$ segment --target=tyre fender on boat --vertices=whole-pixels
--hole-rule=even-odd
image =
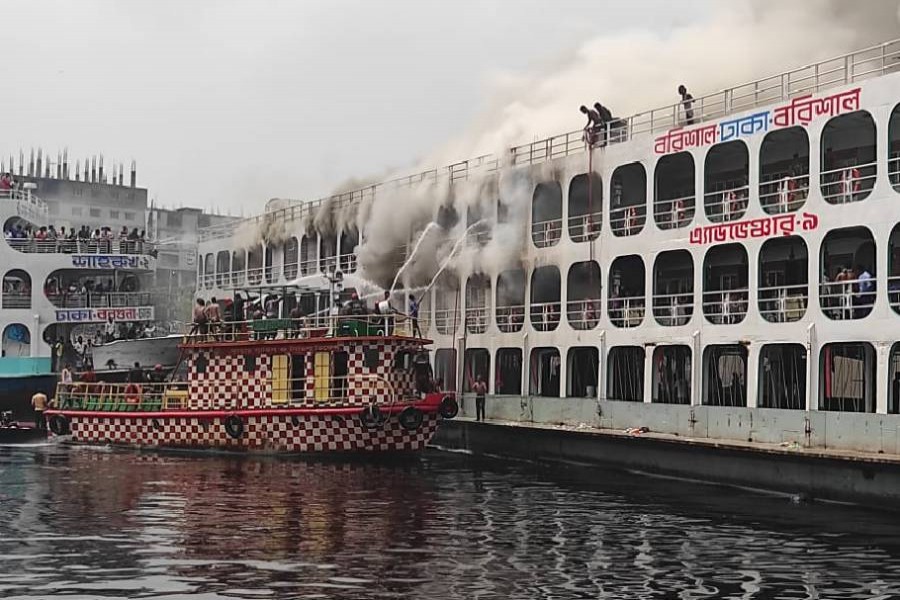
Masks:
[[[424,414],[418,409],[409,405],[399,413],[398,419],[402,427],[410,431],[414,431],[420,428],[424,419]]]
[[[455,398],[451,396],[445,396],[440,402],[438,409],[439,415],[445,419],[453,419],[459,414],[459,406]]]
[[[359,415],[359,418],[363,426],[367,428],[375,428],[383,425],[384,419],[381,411],[376,404],[371,404],[362,409]]]
[[[245,429],[245,425],[243,419],[236,415],[229,415],[224,422],[224,427],[227,434],[233,439],[240,439],[243,435]]]
[[[70,434],[70,424],[68,418],[62,415],[54,415],[50,417],[48,425],[49,428],[52,433],[59,436]]]

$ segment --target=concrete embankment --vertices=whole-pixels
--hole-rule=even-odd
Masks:
[[[540,461],[593,464],[701,480],[712,483],[752,487],[819,499],[854,502],[894,510],[900,509],[900,457],[896,441],[900,415],[864,415],[717,407],[665,406],[583,399],[556,399],[521,397],[488,398],[487,422],[473,422],[474,400],[464,399],[460,418],[443,424],[432,443],[445,448]],[[646,428],[646,433],[625,432],[632,428]]]

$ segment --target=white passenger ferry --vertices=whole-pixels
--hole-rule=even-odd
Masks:
[[[505,156],[486,156],[320,200],[275,207],[259,217],[202,232],[198,298],[230,298],[234,288],[257,287],[259,297],[277,293],[278,286],[309,286],[300,297],[308,314],[329,309],[330,295],[313,292],[340,270],[344,285],[366,295],[391,286],[400,265],[418,265],[400,274],[392,301],[402,311],[407,292],[422,295],[420,321],[425,337],[435,339],[434,372],[449,388],[467,391],[479,374],[489,383],[488,414],[506,398],[591,399],[602,411],[631,406],[634,427],[652,421],[656,430],[676,432],[697,420],[695,409],[749,417],[750,429],[721,425],[721,436],[745,440],[770,426],[766,439],[810,438],[813,417],[844,433],[850,447],[870,448],[869,439],[896,453],[900,442],[897,415],[900,402],[900,40],[693,99],[691,120],[680,103],[636,114],[615,123],[588,149],[579,130],[513,148]],[[412,222],[399,244],[386,250],[383,210],[392,212],[396,223]],[[873,415],[870,420],[828,420],[824,416],[850,412]],[[567,401],[540,405],[566,421]],[[416,255],[419,243],[434,238],[425,257]],[[494,416],[530,419],[516,408]]]

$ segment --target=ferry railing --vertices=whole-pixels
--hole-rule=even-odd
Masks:
[[[574,242],[581,242],[592,241],[598,238],[602,229],[602,211],[598,210],[599,211],[578,215],[569,216],[568,223],[569,237]]]
[[[269,265],[264,268],[264,276],[266,283],[270,284],[275,283],[280,280],[281,274],[281,269],[279,265]]]
[[[285,279],[289,281],[297,278],[299,271],[299,261],[295,261],[289,262],[285,262],[283,266],[283,270]]]
[[[888,161],[888,173],[889,179],[895,191],[900,191],[900,152],[892,152]]]
[[[57,239],[11,238],[7,237],[7,242],[11,248],[23,253],[56,254],[112,254],[156,256],[156,247],[152,242],[136,240],[112,239]]]
[[[479,307],[467,307],[465,312],[466,316],[466,328],[469,333],[476,334],[481,334],[486,332],[489,320],[489,315],[490,311],[488,307],[481,306]]]
[[[231,271],[216,271],[215,279],[216,287],[221,289],[225,289],[231,285]]]
[[[531,227],[533,244],[537,247],[547,247],[555,245],[560,241],[562,232],[562,218],[553,219],[533,222]]]
[[[877,285],[876,279],[873,277],[869,279],[845,279],[820,283],[820,305],[823,312],[832,320],[844,320],[861,319],[868,315],[872,310],[876,301]]]
[[[442,334],[451,334],[455,333],[459,322],[460,312],[458,309],[443,309],[439,308],[435,310],[435,326],[438,332]]]
[[[692,291],[688,292],[669,294],[655,294],[652,297],[653,313],[656,322],[663,326],[680,326],[685,325],[692,319],[694,304],[694,293]]]
[[[246,273],[245,269],[235,269],[230,272],[230,279],[232,286],[239,286],[244,285],[246,278]]]
[[[12,291],[4,291],[2,294],[2,309],[27,309],[31,308],[31,295],[30,291],[21,291],[16,290]]]
[[[319,261],[319,267],[321,272],[326,273],[337,270],[338,264],[338,257],[335,255],[328,256],[320,256]]]
[[[748,309],[749,290],[745,287],[735,289],[704,292],[702,304],[703,312],[708,321],[714,324],[733,324],[740,323],[746,316]]]
[[[357,269],[357,257],[353,252],[348,254],[342,254],[338,256],[338,265],[341,271],[345,273],[354,273]]]
[[[0,190],[0,202],[7,201],[12,201],[16,202],[16,212],[18,216],[34,225],[39,225],[48,221],[49,212],[46,204],[29,190],[13,189]]]
[[[887,278],[889,304],[895,312],[900,313],[900,276],[891,276]]]
[[[821,192],[825,200],[832,204],[844,204],[863,200],[870,194],[875,184],[876,176],[876,162],[861,164],[849,163],[839,168],[821,172],[820,180]]]
[[[342,315],[320,315],[295,318],[283,317],[271,318],[265,317],[236,321],[224,320],[199,324],[192,324],[190,332],[184,336],[184,343],[196,344],[255,341],[333,337],[390,336],[412,337],[412,321],[406,314],[397,312],[387,315],[364,314]]]
[[[572,328],[578,330],[587,330],[595,328],[599,323],[602,307],[600,298],[571,300],[566,302],[567,316],[567,320]]]
[[[263,277],[263,267],[254,267],[247,269],[247,281],[249,285],[257,285],[262,283]]]
[[[803,284],[760,287],[758,291],[758,303],[760,315],[767,321],[777,323],[788,322],[795,322],[801,320],[806,313],[808,301],[808,284]]]
[[[318,257],[315,257],[310,259],[305,260],[301,260],[300,265],[300,272],[301,276],[313,275],[319,272],[318,266],[319,262]]]
[[[530,317],[533,328],[537,331],[552,331],[556,329],[559,323],[561,315],[560,302],[552,302],[534,303],[530,303]]]
[[[152,294],[148,292],[96,292],[74,293],[63,292],[56,294],[46,293],[47,298],[55,307],[64,308],[112,308],[146,306],[152,305]]]
[[[485,224],[474,227],[469,233],[467,239],[468,242],[481,246],[486,245],[491,239],[491,234],[490,225]]]
[[[816,93],[883,75],[900,71],[900,39],[888,42],[694,98],[692,108],[694,114],[689,123],[683,103],[677,102],[619,119],[607,126],[601,145],[624,142],[640,135],[651,135],[679,127],[699,125],[710,120],[787,100],[797,95]],[[265,214],[281,220],[290,221],[315,212],[326,201],[351,202],[375,195],[378,190],[435,182],[445,177],[453,181],[468,178],[473,171],[495,171],[503,164],[520,165],[539,163],[585,151],[584,131],[579,129],[509,148],[507,158],[487,156],[461,161],[442,169],[434,169],[394,179],[327,198],[293,203],[289,206]],[[243,220],[201,229],[200,241],[229,238],[240,227],[257,225],[262,222],[264,214]]]
[[[614,236],[621,237],[636,235],[642,231],[646,222],[646,204],[639,204],[624,206],[610,210],[610,226]]]
[[[692,193],[676,194],[673,198],[660,199],[654,201],[654,215],[655,221],[658,227],[663,230],[669,230],[688,226],[692,222],[695,212],[695,195]]]
[[[706,215],[710,221],[719,223],[737,220],[743,217],[747,209],[749,198],[749,185],[741,185],[729,186],[720,190],[704,193],[704,203]]]
[[[509,305],[497,306],[495,310],[495,316],[498,328],[502,333],[511,333],[521,331],[524,326],[526,309],[524,304],[518,305]]]
[[[786,172],[769,176],[760,182],[759,191],[760,204],[765,212],[769,214],[780,214],[797,211],[804,205],[809,193],[809,173],[790,177]]]
[[[610,320],[614,326],[622,328],[631,328],[639,326],[643,321],[645,313],[645,298],[642,296],[613,296],[609,298],[608,305],[608,312]]]

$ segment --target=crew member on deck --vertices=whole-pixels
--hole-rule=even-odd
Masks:
[[[587,116],[588,121],[584,127],[584,141],[592,146],[598,141],[600,133],[602,130],[602,124],[600,116],[596,110],[590,109],[584,105],[582,105],[579,110]]]
[[[35,425],[37,429],[42,430],[46,429],[46,423],[44,415],[44,411],[46,410],[48,402],[47,397],[42,391],[37,391],[32,397],[31,402],[35,416]]]
[[[691,125],[695,123],[693,105],[693,96],[689,93],[684,85],[680,85],[678,88],[678,92],[681,97],[681,103],[683,108],[686,125]]]

